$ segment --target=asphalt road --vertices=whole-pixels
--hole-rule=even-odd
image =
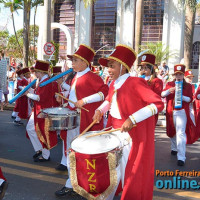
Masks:
[[[55,200],[59,199],[55,197],[54,192],[62,187],[65,183],[67,177],[67,173],[61,173],[56,171],[55,168],[59,163],[61,158],[61,151],[62,149],[61,140],[55,148],[51,150],[51,161],[44,163],[34,163],[32,157],[34,151],[30,142],[25,135],[25,127],[26,121],[23,121],[25,126],[15,126],[11,117],[11,111],[0,112],[0,165],[5,175],[8,180],[9,184],[4,200]],[[180,172],[187,171],[200,171],[200,143],[198,140],[195,144],[187,146],[186,163],[184,167],[178,167],[176,157],[170,154],[170,141],[166,136],[164,127],[157,127],[155,135],[156,140],[155,145],[155,171],[159,170],[161,173],[169,171],[174,174],[178,169]],[[166,176],[157,176],[155,174],[154,199],[157,200],[169,200],[174,199],[181,200],[200,199],[200,194],[199,190],[189,189],[190,190],[182,189],[158,189],[158,182],[161,183],[167,180],[172,180],[174,177]],[[194,180],[200,182],[199,174],[198,176],[181,177],[181,179],[190,181]],[[118,200],[121,198],[116,196],[114,200]]]

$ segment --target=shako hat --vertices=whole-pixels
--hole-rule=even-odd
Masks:
[[[154,65],[156,60],[156,56],[154,54],[148,53],[146,53],[142,55],[141,58],[141,64],[140,62],[141,65],[145,64]]]
[[[183,73],[184,75],[185,71],[185,67],[186,68],[184,64],[176,64],[174,67],[174,74],[179,73]]]
[[[100,58],[98,62],[99,62],[99,64],[103,66],[108,67],[108,61],[113,60],[118,62],[124,66],[125,66],[128,71],[129,71],[133,64],[136,59],[136,54],[134,50],[130,47],[125,45],[120,44],[116,46],[114,51],[110,54],[108,58]]]
[[[95,55],[95,51],[90,47],[84,44],[80,44],[80,45],[77,51],[72,55],[67,55],[68,58],[72,59],[74,55],[76,57],[77,57],[86,62],[89,67],[90,65],[90,64],[93,59]]]
[[[192,70],[189,70],[185,71],[185,72],[184,76],[187,77],[194,77],[193,72],[192,74]]]
[[[36,60],[36,62],[35,66],[34,71],[38,71],[48,73],[48,71],[50,64],[49,62],[40,60]]]

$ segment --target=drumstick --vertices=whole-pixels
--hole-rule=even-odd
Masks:
[[[78,137],[79,137],[85,134],[97,121],[97,119],[95,120],[82,132]]]
[[[55,94],[68,101],[74,104],[75,106],[75,102],[74,102],[67,98],[58,93],[55,93]],[[88,112],[90,111],[86,109],[87,108],[81,107],[79,108],[82,109]]]
[[[109,133],[121,130],[121,128],[116,128],[118,129],[114,129],[107,131],[105,131],[98,133],[88,136],[85,137],[88,138],[101,135],[108,133]]]

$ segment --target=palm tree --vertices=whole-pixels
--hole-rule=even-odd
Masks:
[[[192,52],[193,36],[194,31],[195,17],[197,2],[197,0],[186,0],[185,3],[185,20],[184,41],[184,64],[185,64],[187,69],[189,69],[191,65],[192,56]]]
[[[33,34],[34,40],[33,49],[35,50],[36,45],[35,44],[35,37],[36,33],[35,35],[36,31],[36,28],[35,30],[36,24],[36,18],[37,10],[38,6],[43,4],[44,2],[44,0],[34,0],[32,3],[31,7],[34,8],[35,8],[34,13],[34,28],[33,32],[34,36]],[[36,54],[34,52],[34,60],[36,58]]]
[[[17,12],[18,9],[21,9],[21,5],[20,5],[18,0],[0,0],[0,3],[3,3],[4,5],[4,7],[9,8],[11,13],[11,15],[13,26],[14,33],[16,38],[16,42],[17,42],[20,53],[23,54],[22,48],[19,42],[18,37],[16,32],[15,23],[14,16],[14,12]]]
[[[137,14],[135,16],[135,51],[138,52],[139,52],[139,47],[141,44],[142,31],[143,21],[144,5],[144,0],[137,0],[136,3],[136,8]],[[138,62],[138,59],[135,63],[136,66]]]
[[[170,50],[169,46],[164,45],[161,41],[159,42],[148,42],[143,45],[140,45],[140,50],[141,52],[146,49],[149,50],[146,52],[154,54],[156,57],[156,64],[160,65],[162,61],[166,61],[170,58],[178,56],[178,52],[176,51],[170,51]]]

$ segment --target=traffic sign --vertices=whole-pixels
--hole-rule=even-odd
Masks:
[[[55,46],[51,43],[47,42],[44,46],[44,51],[46,55],[52,55],[55,50]]]

